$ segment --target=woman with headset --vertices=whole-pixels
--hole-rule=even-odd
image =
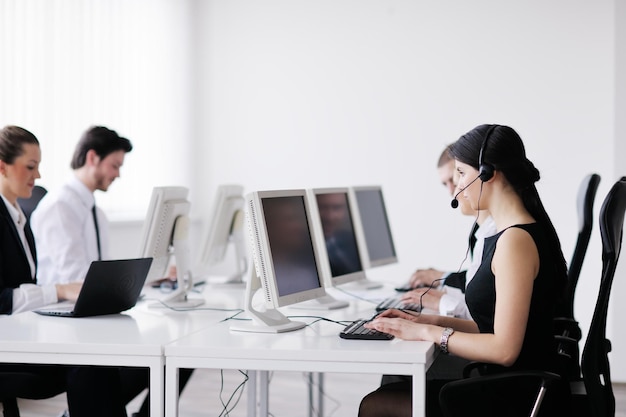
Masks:
[[[485,239],[482,262],[466,289],[466,302],[473,319],[423,314],[411,314],[397,310],[386,311],[369,323],[368,327],[408,340],[422,340],[434,342],[444,354],[451,354],[486,364],[485,373],[496,373],[509,370],[543,370],[556,372],[557,354],[552,328],[555,302],[562,295],[566,281],[567,268],[556,231],[541,201],[535,185],[540,177],[539,172],[527,157],[522,140],[511,127],[500,125],[480,125],[459,138],[450,148],[459,177],[460,198],[464,198],[474,210],[489,210],[499,232]],[[482,392],[459,393],[455,401],[462,406],[480,406],[466,415],[528,415],[530,409],[522,407],[521,401],[536,396],[537,387],[526,382],[500,389],[483,388]],[[405,382],[382,386],[362,399],[359,411],[359,417],[409,416],[411,412],[411,385]],[[429,381],[426,390],[426,414],[430,417],[440,415],[439,391],[448,381]],[[541,410],[549,410],[555,416],[557,399],[547,396]],[[565,383],[558,394],[567,395]]]
[[[76,300],[82,284],[78,283],[39,286],[36,282],[36,269],[37,261],[34,237],[25,216],[16,199],[30,197],[36,179],[40,178],[39,169],[41,154],[38,140],[32,133],[18,126],[7,126],[0,130],[0,314],[13,314],[34,309],[63,299]],[[119,371],[115,368],[80,366],[55,366],[20,364],[0,364],[0,374],[3,378],[24,373],[38,375],[50,383],[66,387],[68,404],[72,417],[97,417],[126,416],[125,406],[121,398]]]

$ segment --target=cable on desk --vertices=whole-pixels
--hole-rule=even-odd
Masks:
[[[220,321],[220,322],[224,322],[230,320],[248,320],[250,319],[245,319],[237,318],[238,315],[243,313],[246,310],[240,309],[233,315],[228,317],[227,317],[221,320]]]
[[[338,321],[319,316],[301,315],[291,315],[286,317],[291,318],[311,318],[316,319],[310,323],[306,324],[306,326],[309,326],[316,323],[320,321],[325,321],[342,325],[344,325],[343,321]]]

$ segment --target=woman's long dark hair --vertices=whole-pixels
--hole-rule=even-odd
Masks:
[[[523,142],[515,130],[510,127],[502,125],[489,125],[485,124],[476,127],[458,139],[455,143],[450,146],[450,153],[454,159],[480,170],[480,164],[485,165],[494,170],[502,172],[509,183],[520,197],[526,209],[537,222],[541,226],[546,230],[549,241],[549,245],[554,255],[556,262],[557,281],[562,291],[565,287],[567,275],[567,265],[563,255],[559,238],[539,196],[535,183],[540,179],[540,173],[531,161],[527,159]],[[483,151],[481,160],[481,148]]]

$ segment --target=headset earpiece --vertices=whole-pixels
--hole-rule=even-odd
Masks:
[[[494,170],[492,166],[488,164],[482,164],[479,169],[479,176],[482,182],[486,182],[490,180],[493,176],[494,174]]]
[[[484,162],[484,155],[488,140],[493,131],[498,125],[492,125],[488,130],[482,143],[479,155],[479,177],[482,182],[487,182],[493,177],[495,169],[491,164]]]

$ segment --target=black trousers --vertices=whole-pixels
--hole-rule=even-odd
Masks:
[[[120,386],[120,373],[117,367],[74,366],[27,364],[0,364],[0,379],[1,395],[6,398],[23,398],[38,399],[49,398],[66,391],[69,410],[72,417],[127,417]]]
[[[9,397],[39,399],[49,398],[66,391],[69,412],[72,417],[127,417],[126,405],[145,389],[149,387],[149,368],[90,366],[43,365],[33,364],[0,364],[0,397]],[[179,393],[182,391],[194,370],[188,369],[180,369]],[[150,415],[149,396],[147,396],[136,416],[146,417]]]

